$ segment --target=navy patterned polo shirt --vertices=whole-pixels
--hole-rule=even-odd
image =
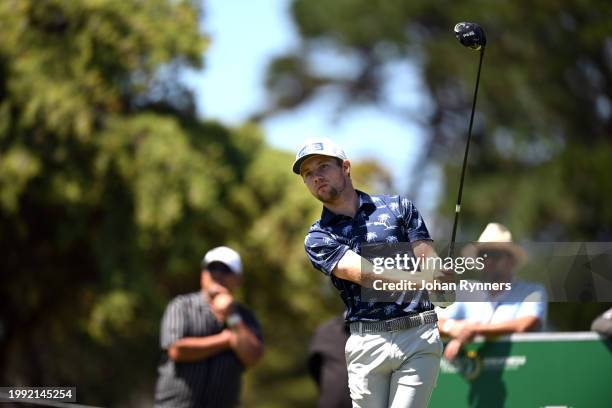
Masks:
[[[349,249],[361,255],[361,244],[409,242],[424,240],[432,240],[421,216],[411,201],[400,196],[376,195],[371,196],[358,190],[359,206],[354,218],[334,213],[324,207],[320,219],[312,225],[305,239],[305,250],[314,267],[330,277],[333,284],[338,290],[347,308],[346,320],[350,322],[384,320],[434,309],[425,291],[406,292],[410,295],[397,302],[362,299],[362,287],[356,283],[336,277],[331,273],[339,261]]]

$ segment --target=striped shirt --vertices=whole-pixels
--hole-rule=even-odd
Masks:
[[[175,297],[168,305],[162,319],[160,338],[162,353],[161,361],[158,370],[158,378],[155,394],[155,407],[161,408],[206,407],[233,407],[238,405],[241,385],[241,375],[245,367],[231,349],[196,362],[175,362],[168,358],[167,349],[175,342],[184,337],[204,337],[220,333],[224,328],[223,324],[217,321],[207,301],[201,291]],[[242,306],[238,305],[235,311],[241,315],[245,324],[249,326],[260,340],[262,339],[260,326],[253,314]]]

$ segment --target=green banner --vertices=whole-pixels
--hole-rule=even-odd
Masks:
[[[517,334],[486,341],[480,339],[466,346],[465,352],[451,364],[443,359],[437,384],[432,396],[430,406],[443,408],[478,407],[486,408],[497,407],[580,408],[612,407],[612,340],[606,340],[593,332],[573,332],[569,333],[539,333]]]

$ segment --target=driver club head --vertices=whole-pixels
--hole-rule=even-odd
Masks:
[[[486,46],[486,36],[484,31],[478,24],[470,22],[461,22],[456,24],[454,28],[454,32],[456,37],[462,45],[471,48],[475,50],[479,50]]]

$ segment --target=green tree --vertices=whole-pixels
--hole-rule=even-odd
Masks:
[[[268,72],[267,84],[272,104],[255,117],[261,119],[285,109],[292,109],[331,90],[342,97],[338,107],[341,112],[359,104],[375,104],[423,126],[427,133],[424,155],[414,163],[414,179],[420,183],[432,168],[442,169],[442,195],[437,209],[449,231],[455,201],[478,60],[477,54],[460,46],[453,36],[453,24],[466,19],[482,24],[488,37],[466,184],[464,192],[459,237],[465,241],[475,240],[486,223],[494,220],[507,224],[517,238],[543,241],[608,240],[612,237],[612,185],[608,175],[611,170],[612,89],[610,85],[612,8],[609,4],[595,1],[573,1],[561,3],[516,1],[491,3],[482,1],[450,2],[336,0],[332,1],[295,0],[290,9],[301,38],[301,44],[292,52],[273,61]],[[407,65],[415,66],[424,83],[421,106],[414,106],[390,92],[400,76],[412,74]],[[579,306],[583,312],[570,314],[552,308],[553,320],[561,328],[587,329],[590,321],[604,305]],[[327,64],[316,63],[326,58]]]
[[[217,123],[203,123],[195,119],[192,96],[176,78],[182,66],[199,67],[207,40],[199,31],[200,2],[155,0],[145,2],[101,0],[67,1],[44,0],[40,1],[7,1],[0,4],[0,243],[5,251],[0,275],[0,383],[34,385],[77,384],[80,400],[110,406],[140,393],[150,398],[158,355],[157,336],[160,315],[169,297],[192,286],[202,250],[230,239],[238,222],[230,207],[221,204],[231,199],[233,185],[241,183],[253,158],[265,147],[260,132],[251,126],[231,130]]]
[[[166,303],[174,295],[199,289],[199,260],[206,249],[223,243],[234,246],[243,254],[246,270],[241,299],[254,308],[264,327],[267,355],[262,364],[246,376],[245,403],[260,406],[311,406],[315,396],[314,384],[306,377],[305,354],[310,335],[318,323],[341,310],[339,299],[327,280],[310,266],[303,252],[304,233],[321,210],[291,170],[292,155],[268,148],[258,127],[248,124],[235,128],[196,119],[192,94],[177,79],[182,67],[199,68],[207,40],[197,25],[202,11],[197,1],[31,0],[0,2],[0,209],[0,244],[5,251],[0,270],[0,383],[6,385],[77,385],[79,402],[108,406],[150,405],[159,357],[158,340],[159,321]],[[391,179],[374,163],[363,163],[358,182],[385,184]]]
[[[192,114],[193,102],[171,73],[182,65],[199,66],[206,42],[198,31],[198,9],[190,2],[84,1],[7,1],[0,4],[0,213],[1,245],[6,251],[1,270],[2,335],[0,339],[1,384],[78,384],[80,396],[108,405],[121,398],[123,380],[138,378],[154,368],[156,322],[164,282],[180,271],[180,252],[214,237],[200,237],[192,242],[172,238],[184,225],[184,215],[209,209],[221,193],[220,178],[224,172],[232,174],[218,158],[224,153],[232,155],[239,151],[236,134],[212,125],[198,124],[202,135],[216,141],[206,148],[218,151],[216,159],[204,148],[194,149],[199,136],[187,120]]]

